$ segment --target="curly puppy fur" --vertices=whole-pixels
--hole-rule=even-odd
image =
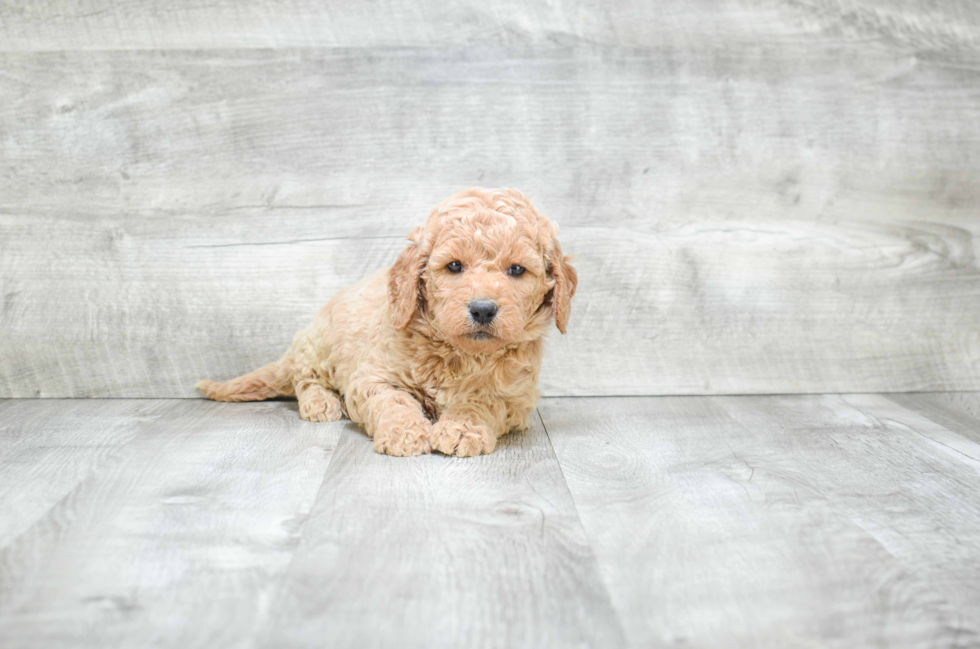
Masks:
[[[390,269],[380,271],[338,293],[296,338],[282,360],[225,383],[202,381],[197,385],[208,398],[221,401],[249,401],[296,395],[302,418],[312,421],[336,421],[345,414],[365,428],[380,453],[404,456],[435,452],[469,457],[494,451],[499,435],[529,428],[529,416],[540,397],[537,386],[546,330],[552,319],[564,334],[578,277],[557,241],[557,226],[541,215],[524,195],[514,189],[492,190],[473,188],[453,196],[435,208],[424,225],[410,233],[410,243]],[[497,312],[493,314],[474,312],[474,302]]]

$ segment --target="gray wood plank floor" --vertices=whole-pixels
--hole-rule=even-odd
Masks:
[[[681,645],[711,647],[977,647],[980,639],[980,394],[935,394],[714,397],[559,398],[543,400],[533,430],[504,438],[497,453],[472,460],[435,456],[401,459],[377,455],[366,437],[348,422],[313,424],[299,420],[295,403],[220,404],[194,400],[0,400],[0,647],[288,647],[596,647]]]
[[[284,403],[247,404],[244,408],[217,407],[201,400],[171,401],[151,424],[133,422],[136,434],[105,466],[99,467],[0,552],[0,647],[54,646],[127,647],[171,646],[196,647],[243,646],[253,638],[298,542],[300,529],[311,508],[338,434],[336,427],[310,425]],[[23,412],[6,427],[13,431],[32,420]],[[43,403],[34,401],[34,412],[44,413]],[[11,494],[13,501],[31,495]]]
[[[407,462],[377,454],[363,434],[350,424],[335,454],[290,570],[283,583],[263,646],[426,647],[471,647],[624,646],[623,635],[547,436],[539,423],[527,434],[504,437],[499,452],[470,461],[434,455]]]

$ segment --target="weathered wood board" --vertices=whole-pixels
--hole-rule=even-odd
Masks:
[[[654,3],[639,0],[508,0],[489,2],[478,0],[382,0],[368,4],[298,0],[226,0],[206,3],[182,0],[159,3],[137,0],[121,4],[107,0],[0,1],[0,51],[49,51],[56,50],[332,47],[360,48],[506,45],[542,48],[582,42],[627,47],[714,45],[721,43],[749,44],[817,36],[837,41],[883,40],[946,54],[979,44],[980,8],[969,0],[774,0],[766,2],[740,2],[736,0],[664,0]]]
[[[973,392],[958,392],[954,393],[910,394],[898,394],[889,398],[905,408],[916,412],[936,422],[945,428],[968,440],[980,447],[980,394]],[[980,461],[980,453],[972,453],[973,458]]]
[[[387,19],[347,4],[292,2],[273,9],[263,2],[111,6],[95,2],[0,3],[0,189],[0,397],[191,397],[197,379],[232,377],[278,357],[293,335],[337,289],[392,261],[405,235],[444,196],[470,185],[520,187],[563,227],[563,247],[577,256],[582,281],[568,337],[554,339],[541,382],[548,395],[703,394],[980,389],[980,273],[975,252],[980,231],[980,7],[970,2],[823,2],[515,3],[490,7],[467,2],[376,7]]]
[[[613,601],[632,647],[671,645],[742,647],[765,646],[972,646],[977,642],[980,593],[976,557],[980,551],[980,496],[975,488],[980,463],[935,442],[938,426],[879,396],[683,397],[615,399],[548,399],[540,410]]]
[[[980,620],[974,614],[980,607],[980,520],[980,494],[975,487],[980,476],[980,445],[932,420],[895,404],[883,395],[828,395],[820,397],[722,398],[718,402],[743,425],[752,431],[771,430],[800,450],[785,459],[798,467],[793,474],[806,473],[805,479],[820,490],[834,509],[868,532],[888,554],[898,560],[905,570],[933,593],[935,605],[955,612],[952,628],[961,628],[963,645],[980,643]]]
[[[624,637],[544,428],[536,420],[531,431],[502,438],[495,453],[472,460],[437,455],[406,459],[378,455],[364,434],[351,424],[337,448],[287,576],[283,580],[268,626],[258,644],[263,647],[503,647],[623,647]]]
[[[164,401],[124,400],[101,401],[87,400],[52,400],[41,403],[29,400],[0,401],[0,527],[0,548],[5,547],[30,527],[91,474],[113,460],[130,440],[157,418],[170,402]]]
[[[633,53],[584,47],[514,59],[514,52],[310,51],[53,53],[4,55],[0,191],[0,291],[3,295],[0,384],[2,396],[190,396],[199,377],[230,377],[278,357],[296,331],[334,291],[393,259],[404,235],[442,196],[469,184],[522,186],[563,227],[565,248],[577,255],[582,281],[569,336],[554,341],[542,380],[545,394],[735,393],[961,389],[980,386],[980,277],[973,248],[980,229],[972,167],[980,150],[980,89],[973,74],[872,48],[858,61],[832,47],[767,49],[767,61],[742,51]]]
[[[497,453],[477,458],[393,458],[374,454],[372,442],[349,422],[314,424],[299,420],[295,403],[223,404],[191,400],[15,400],[0,402],[0,644],[11,649],[42,647],[486,647],[813,646],[976,647],[980,642],[975,611],[980,610],[980,442],[956,430],[976,429],[978,395],[926,394],[941,417],[927,418],[900,394],[735,397],[567,398],[544,400],[532,431],[503,438]]]
[[[298,542],[301,529],[312,506],[342,425],[303,422],[292,403],[222,404],[192,400],[169,401],[159,417],[58,502],[17,539],[0,550],[0,645],[6,648],[59,647],[243,647],[254,638]],[[43,417],[48,401],[33,400],[34,410]],[[101,402],[105,423],[113,408]],[[46,460],[39,470],[58,468]]]

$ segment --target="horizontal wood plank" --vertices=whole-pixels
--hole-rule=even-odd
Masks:
[[[230,404],[182,400],[171,401],[155,422],[144,429],[112,459],[75,488],[0,553],[0,645],[8,648],[142,646],[194,647],[247,646],[266,617],[271,596],[285,572],[321,482],[342,425],[302,422],[292,403]],[[44,413],[47,401],[34,400],[29,406]]]
[[[977,640],[975,569],[961,570],[980,547],[980,500],[975,489],[976,469],[946,454],[909,428],[869,415],[837,396],[797,397],[680,397],[612,399],[547,399],[540,408],[556,453],[617,610],[633,647],[666,644],[730,647],[771,646],[967,646]]]
[[[351,424],[338,446],[295,557],[279,591],[269,627],[263,633],[259,646],[272,647],[529,647],[622,647],[624,640],[547,436],[536,420],[530,432],[502,437],[495,453],[470,460],[436,455],[407,459],[376,455],[371,441]]]
[[[976,73],[885,46],[850,46],[801,42],[752,48],[627,50],[583,45],[542,52],[506,48],[372,51],[307,49],[262,51],[95,52],[80,56],[62,52],[2,54],[0,120],[6,136],[0,142],[0,207],[41,211],[52,206],[62,215],[197,216],[204,211],[236,219],[253,211],[276,218],[301,210],[356,208],[346,215],[401,235],[450,192],[475,184],[522,187],[564,225],[639,224],[718,217],[735,220],[800,216],[825,220],[938,220],[975,215],[977,189],[968,170],[980,151]]]
[[[976,259],[980,194],[971,172],[980,161],[980,89],[971,70],[886,46],[793,41],[754,48],[625,50],[583,44],[558,49],[190,51],[1,54],[0,111],[0,324],[0,396],[191,396],[197,379],[232,377],[278,357],[293,335],[337,289],[392,261],[405,235],[441,198],[468,185],[519,186],[563,227],[563,247],[577,256],[582,281],[568,337],[554,338],[541,383],[548,395],[685,394],[980,389],[980,274]]]
[[[5,0],[0,5],[0,50],[23,51],[130,49],[446,46],[507,44],[512,46],[545,47],[581,42],[637,47],[666,43],[684,44],[730,42],[749,44],[764,39],[793,39],[818,34],[830,39],[893,39],[907,45],[941,51],[975,47],[980,39],[980,10],[969,0],[932,0],[927,3],[883,0],[800,2],[786,0],[764,3],[714,2],[710,0],[666,0],[655,4],[638,0],[582,0],[481,2],[477,0],[406,1],[384,0],[366,5],[339,2],[239,0],[202,3],[189,0],[176,0],[162,4],[139,0],[122,4],[108,0],[55,0],[44,2]]]
[[[966,232],[942,226],[867,224],[861,226],[784,221],[733,229],[732,223],[718,222],[665,226],[651,234],[623,228],[569,227],[564,230],[565,249],[575,251],[582,280],[568,335],[552,333],[541,384],[546,395],[814,392],[874,389],[886,391],[970,386],[980,381],[980,275],[951,258]],[[9,291],[2,319],[7,336],[0,339],[0,393],[17,397],[192,396],[200,378],[229,379],[279,358],[297,332],[338,289],[391,262],[405,242],[400,238],[345,239],[261,245],[202,246],[181,220],[140,221],[137,228],[121,219],[107,224],[37,219],[7,240],[18,262],[6,265]]]

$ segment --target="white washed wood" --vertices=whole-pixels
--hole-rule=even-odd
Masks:
[[[565,229],[566,248],[577,251],[583,281],[568,337],[553,334],[542,383],[546,394],[749,392],[920,388],[972,384],[980,367],[980,342],[975,326],[980,278],[949,267],[948,260],[919,246],[925,228],[819,226],[794,222],[772,224],[769,231],[736,235],[740,239],[726,242],[730,224],[679,226],[653,234],[575,227]],[[36,223],[8,242],[22,254],[6,312],[7,337],[1,340],[0,390],[15,396],[191,396],[198,378],[229,378],[278,358],[294,334],[333,293],[374,269],[390,263],[404,243],[400,238],[361,240],[354,238],[275,245],[200,247],[180,241],[185,223],[146,221],[160,229],[59,222],[60,242],[40,249],[48,223]],[[935,237],[934,245],[955,245],[957,240]],[[664,252],[651,258],[646,251],[655,246]],[[945,330],[941,342],[930,335]]]
[[[980,475],[980,445],[880,395],[828,395],[820,397],[789,397],[723,398],[718,401],[750,430],[781,430],[784,434],[809,436],[792,445],[791,462],[805,469],[808,480],[820,490],[836,510],[844,514],[869,533],[892,556],[958,614],[951,628],[962,628],[961,643],[973,646],[980,644],[980,620],[975,613],[980,607],[980,492],[976,488]]]
[[[964,413],[951,413],[959,415],[950,417],[950,410],[945,408],[925,410],[919,407],[916,401],[905,403],[904,397],[918,395],[896,394],[887,396],[883,395],[846,395],[846,401],[858,408],[872,412],[876,418],[885,420],[894,425],[905,426],[931,442],[939,450],[962,462],[980,470],[980,437],[977,433],[980,428],[980,418]],[[973,395],[973,402],[977,403],[977,393],[932,393],[938,396],[965,395]]]
[[[203,647],[244,646],[251,640],[267,613],[271,597],[293,553],[342,424],[314,424],[300,420],[293,403],[230,404],[177,400],[115,457],[67,495],[25,533],[0,552],[0,644],[4,647]],[[34,401],[43,412],[46,401]]]
[[[656,3],[637,1],[564,0],[559,2],[454,0],[417,2],[387,0],[366,5],[339,2],[242,0],[202,3],[183,0],[162,4],[143,1],[122,3],[100,0],[29,2],[6,0],[0,3],[0,50],[155,49],[177,48],[366,47],[476,45],[560,46],[581,41],[617,46],[640,47],[666,43],[684,45],[725,42],[752,43],[761,39],[798,38],[819,34],[829,39],[891,38],[907,46],[939,51],[976,46],[980,36],[980,12],[971,0],[825,0],[813,2],[776,1],[763,3],[715,2],[708,0],[666,0]]]
[[[945,428],[980,446],[980,393],[972,392],[917,394],[899,394],[890,396],[891,400],[905,408],[916,412],[936,422]],[[973,454],[974,459],[980,460],[980,455]]]
[[[565,225],[635,225],[709,217],[742,220],[783,217],[787,219],[931,221],[976,215],[978,190],[967,167],[980,156],[979,88],[972,73],[942,61],[880,44],[846,45],[803,41],[772,45],[696,50],[669,48],[635,51],[584,45],[542,52],[516,49],[207,51],[2,53],[0,123],[9,135],[0,144],[0,207],[36,211],[54,207],[59,215],[199,216],[201,212],[239,218],[249,207],[279,216],[295,209],[350,205],[358,218],[374,217],[402,232],[452,190],[475,184],[523,187]]]
[[[563,467],[558,467],[543,431],[506,438],[499,454],[475,460],[387,458],[373,454],[370,441],[350,425],[299,422],[294,403],[218,404],[208,402],[0,401],[0,483],[23,468],[28,476],[82,473],[59,453],[23,454],[24,448],[92,443],[88,478],[53,506],[39,521],[0,551],[0,645],[5,647],[322,645],[339,636],[359,646],[389,639],[405,618],[398,641],[436,646],[452,644],[556,646],[591,637],[593,646],[620,645],[617,611],[635,647],[661,641],[703,646],[975,646],[980,593],[980,494],[969,417],[980,421],[977,394],[627,399],[545,399],[542,408]],[[444,605],[451,610],[473,607],[473,616],[415,617],[411,606]],[[897,404],[910,395],[909,404],[931,403],[953,430]],[[36,479],[30,493],[4,492],[0,511],[10,511],[11,498],[38,499]],[[314,506],[312,500],[338,434],[342,437]],[[126,443],[124,419],[142,429]],[[504,560],[483,564],[473,559],[486,553]],[[487,592],[509,593],[509,597],[481,598]],[[506,632],[491,633],[503,619]]]
[[[161,401],[109,401],[53,400],[43,402],[13,400],[0,402],[0,548],[7,546],[87,477],[115,457],[123,446],[158,417],[168,403]]]
[[[681,643],[696,646],[863,646],[944,647],[963,646],[977,642],[973,608],[960,608],[945,587],[956,588],[961,596],[975,590],[956,575],[980,538],[980,498],[970,485],[977,479],[972,469],[936,450],[917,435],[872,421],[838,397],[793,397],[711,398],[548,399],[540,406],[551,440],[628,637],[634,646]],[[892,526],[896,533],[919,521],[924,524],[914,545],[927,554],[895,559],[891,545],[882,545],[882,531]],[[905,493],[916,480],[925,481],[939,493]],[[946,556],[945,581],[931,567]],[[946,554],[955,535],[965,547]],[[955,531],[929,531],[931,526],[955,525]],[[938,543],[931,555],[923,549],[931,539]],[[948,500],[962,498],[957,508]],[[730,409],[745,425],[730,417]]]
[[[623,647],[623,636],[547,437],[536,418],[531,432],[503,437],[495,453],[471,460],[437,455],[408,459],[377,455],[370,440],[351,424],[337,448],[295,557],[277,595],[271,624],[263,633],[260,647],[359,647]]]
[[[542,377],[545,394],[740,393],[967,389],[980,387],[980,280],[975,253],[980,192],[971,171],[980,163],[980,85],[941,48],[924,57],[889,43],[839,44],[806,37],[774,45],[629,51],[584,45],[544,52],[518,49],[353,51],[321,50],[187,52],[10,53],[2,55],[0,166],[0,324],[0,396],[190,396],[199,377],[228,378],[278,357],[295,332],[335,290],[393,259],[405,234],[446,194],[472,184],[520,186],[563,228],[565,248],[577,255],[582,277],[569,337],[555,340]]]

